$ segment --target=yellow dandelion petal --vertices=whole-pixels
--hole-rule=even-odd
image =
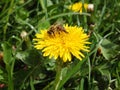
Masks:
[[[43,56],[49,56],[49,58],[53,58],[55,59],[62,58],[60,59],[64,61],[63,62],[71,61],[72,59],[72,55],[76,57],[77,59],[81,60],[85,57],[83,53],[82,52],[84,51],[89,52],[89,47],[85,45],[88,44],[92,44],[87,40],[89,39],[88,35],[84,33],[84,31],[82,27],[72,26],[68,26],[68,24],[67,24],[63,26],[65,29],[67,33],[66,34],[64,30],[60,31],[56,30],[58,31],[53,31],[48,33],[47,30],[43,30],[43,32],[41,29],[41,33],[37,34],[36,33],[36,38],[32,40],[34,40],[35,41],[34,46],[37,49],[41,49],[43,53]]]
[[[74,56],[79,59],[82,60],[82,59],[79,54],[79,51],[77,50],[73,50],[75,49],[71,50],[71,52],[73,55]]]
[[[64,53],[63,57],[63,61],[65,62],[68,61],[66,60],[71,61],[71,56],[70,52],[66,49],[66,51]]]
[[[34,47],[37,49],[41,49],[44,48],[40,45],[35,45]]]
[[[78,3],[74,3],[74,4],[69,6],[69,10],[70,9],[75,12],[79,12],[82,13],[83,9],[83,5],[84,7],[84,9],[87,10],[88,6],[89,5],[85,3],[84,5],[82,2],[76,2]]]
[[[64,48],[60,48],[60,58],[63,57],[65,50]]]
[[[57,51],[54,55],[54,59],[57,59],[59,55],[59,53]]]
[[[79,54],[79,55],[84,58],[85,57],[84,54],[83,55],[80,51]]]
[[[49,56],[50,55],[50,51],[47,51],[43,53],[43,56]]]

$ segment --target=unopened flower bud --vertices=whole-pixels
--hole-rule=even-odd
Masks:
[[[25,39],[27,36],[27,32],[26,31],[22,31],[20,35],[22,39]]]
[[[87,10],[91,12],[95,11],[94,10],[94,5],[92,4],[88,4],[88,6]]]

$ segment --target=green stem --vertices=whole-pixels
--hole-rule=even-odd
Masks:
[[[4,34],[3,39],[4,41],[6,39],[6,35],[8,24],[10,14],[11,14],[14,1],[15,0],[11,0],[10,6],[6,17],[6,23],[4,27],[3,28],[4,32],[3,36]]]
[[[63,77],[62,73],[62,69],[63,61],[59,59],[59,60],[56,61],[56,76],[54,84],[54,90],[60,90],[58,89],[60,84],[60,83],[62,79],[62,75]]]
[[[8,64],[8,66],[6,63],[6,69],[8,73],[8,90],[14,90],[14,85],[13,78],[13,74],[15,59],[14,61],[13,59],[12,64]]]
[[[59,88],[58,90],[64,85],[69,78],[79,70],[81,66],[86,60],[82,60],[84,61],[80,61],[75,67],[70,70],[68,75],[64,77],[64,80],[60,83]]]
[[[76,15],[77,19],[77,23],[79,27],[81,23],[80,20],[79,15]]]
[[[30,78],[30,84],[31,90],[35,90],[33,81],[33,77],[31,75]]]
[[[89,57],[88,59],[89,71],[88,78],[89,84],[88,89],[90,90],[91,88],[91,65]]]
[[[6,69],[8,73],[8,90],[14,90],[13,77],[13,70],[11,66],[10,65],[6,65]]]
[[[46,5],[47,4],[47,0],[39,0],[40,3],[42,8],[45,12],[45,18],[47,18],[48,17]]]
[[[6,42],[5,42],[1,45],[3,49],[3,56],[4,54],[3,60],[5,64],[7,73],[8,75],[8,89],[6,90],[14,90],[13,76],[13,73],[15,60],[12,53],[12,49],[10,44]]]
[[[48,90],[48,88],[50,88],[54,83],[54,81],[51,81],[47,86],[42,89],[43,90]]]
[[[82,14],[78,13],[71,12],[67,13],[64,13],[52,16],[46,19],[47,20],[49,21],[53,19],[65,16],[74,15],[83,15],[90,16],[90,14],[86,13],[80,13]]]

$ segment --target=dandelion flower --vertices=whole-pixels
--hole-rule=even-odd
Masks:
[[[69,6],[69,9],[75,12],[79,12],[82,13],[83,9],[83,8],[87,11],[88,10],[89,11],[93,11],[94,5],[92,4],[86,4],[88,3],[83,4],[82,2],[76,2],[78,3],[74,3],[74,4]]]
[[[43,56],[49,56],[49,58],[53,58],[56,59],[60,58],[60,59],[64,61],[62,62],[70,61],[72,60],[72,56],[74,56],[78,59],[81,60],[85,57],[83,53],[82,52],[84,51],[89,52],[88,48],[90,48],[85,44],[90,44],[90,42],[88,42],[89,37],[88,35],[84,33],[84,31],[82,27],[72,26],[68,26],[67,24],[63,26],[66,31],[66,32],[63,30],[57,30],[53,32],[52,30],[51,32],[45,29],[46,30],[41,30],[41,33],[36,34],[36,38],[34,39],[35,43],[34,44],[36,49],[42,50],[43,54]],[[57,29],[59,29],[58,27]]]

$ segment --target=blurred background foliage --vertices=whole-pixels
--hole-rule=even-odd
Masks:
[[[41,51],[36,50],[33,46],[33,38],[35,38],[35,34],[39,32],[41,29],[45,29],[49,27],[52,23],[58,22],[63,24],[67,23],[70,25],[75,25],[82,26],[86,33],[90,34],[90,42],[92,43],[90,46],[90,54],[89,52],[84,60],[80,62],[74,58],[71,63],[65,63],[65,67],[63,69],[63,76],[64,78],[59,87],[62,90],[120,90],[120,1],[118,0],[60,0],[0,0],[0,88],[3,90],[7,90],[8,87],[9,90],[13,90],[13,88],[16,90],[52,90],[50,88],[55,78],[56,73],[55,70],[55,59],[49,60],[48,57],[43,57]],[[84,3],[89,3],[94,4],[94,12],[83,12],[82,14],[68,10],[68,6],[75,3],[80,1]]]

